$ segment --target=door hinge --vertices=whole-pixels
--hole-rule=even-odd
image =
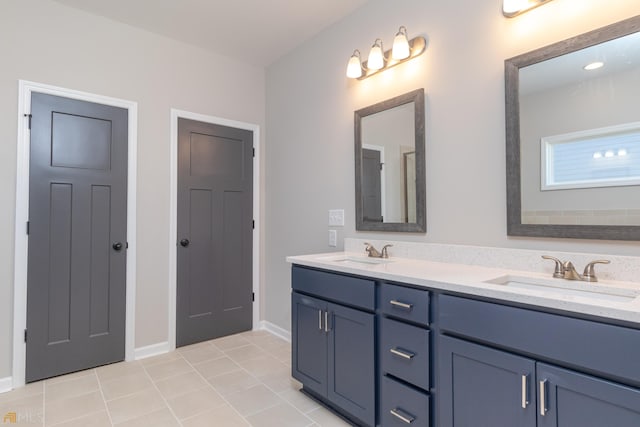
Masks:
[[[27,221],[26,224],[26,234],[29,235],[30,231],[30,221]]]
[[[29,131],[31,129],[32,115],[33,114],[23,114],[25,115],[23,116],[28,118],[28,127]]]
[[[255,229],[255,220],[252,220],[252,229]]]
[[[255,148],[252,148],[252,157],[255,157]]]
[[[26,344],[27,340],[27,329],[25,329],[24,332],[24,341]]]
[[[252,292],[252,302],[255,302],[255,293]]]
[[[125,242],[125,249],[128,249],[129,247],[128,242]]]

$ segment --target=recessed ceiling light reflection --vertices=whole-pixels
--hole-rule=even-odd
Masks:
[[[627,150],[625,149],[619,149],[617,153],[618,156],[623,157],[627,155]]]
[[[593,154],[593,158],[596,159],[602,158],[602,153],[600,152],[596,152]]]
[[[610,150],[607,150],[605,153],[605,157],[608,158],[614,157],[614,151]]]
[[[599,61],[595,62],[593,62],[584,66],[583,69],[589,71],[598,69],[604,66],[604,63]]]

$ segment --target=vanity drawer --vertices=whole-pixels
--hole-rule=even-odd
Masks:
[[[425,325],[429,324],[429,291],[406,287],[385,283],[380,286],[380,302],[379,307],[384,314],[416,323]]]
[[[342,304],[374,311],[375,307],[375,282],[371,280],[313,269],[303,267],[295,265],[292,268],[292,288],[297,291],[324,298],[324,299],[337,301]]]
[[[386,427],[404,427],[408,425],[415,427],[428,427],[430,415],[428,395],[405,385],[388,377],[384,376],[381,383],[380,425]]]
[[[381,364],[383,372],[390,374],[425,390],[429,390],[429,371],[430,349],[429,342],[430,332],[425,329],[407,324],[388,318],[382,318],[380,326],[381,333],[380,337]]]
[[[441,331],[469,338],[489,344],[539,357],[551,362],[613,379],[627,384],[640,385],[640,364],[637,357],[640,340],[640,330],[534,310],[446,295],[440,295],[439,300],[439,318]]]

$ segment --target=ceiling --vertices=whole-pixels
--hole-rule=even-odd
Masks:
[[[266,66],[364,4],[370,0],[108,0],[54,0],[59,3],[197,46],[222,55],[260,66]]]

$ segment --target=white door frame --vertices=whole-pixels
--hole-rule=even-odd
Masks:
[[[14,264],[14,311],[12,388],[25,385],[26,359],[26,344],[24,340],[24,332],[26,328],[27,308],[28,240],[26,232],[26,224],[28,220],[29,204],[30,131],[28,127],[28,115],[31,111],[31,94],[36,92],[123,108],[128,110],[128,166],[127,189],[127,241],[129,245],[126,254],[126,315],[125,338],[125,360],[134,360],[135,334],[136,259],[136,226],[137,152],[137,106],[136,102],[93,94],[34,82],[19,80],[17,156]]]
[[[253,231],[252,264],[252,286],[255,297],[252,309],[252,319],[253,329],[259,329],[260,311],[260,276],[259,272],[260,260],[260,196],[260,125],[242,122],[175,109],[171,109],[171,136],[170,159],[170,207],[169,246],[169,311],[168,316],[169,322],[168,329],[169,351],[176,349],[177,261],[177,192],[178,158],[178,119],[183,118],[206,123],[220,125],[240,129],[253,131],[253,146],[255,153],[253,160],[253,216],[255,220],[255,227]]]

